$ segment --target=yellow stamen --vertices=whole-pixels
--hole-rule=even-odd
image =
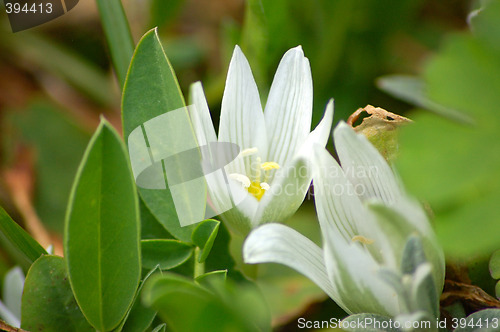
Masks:
[[[352,238],[353,243],[357,241],[367,245],[374,243],[374,240],[372,239],[367,238],[361,235],[357,235]]]
[[[265,162],[261,164],[261,168],[266,171],[268,171],[274,169],[279,169],[280,167],[278,163],[274,162]]]
[[[250,185],[247,189],[249,193],[253,195],[256,199],[260,201],[264,194],[266,190],[262,188],[261,183],[257,181],[252,181]]]

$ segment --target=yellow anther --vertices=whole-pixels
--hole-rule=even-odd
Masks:
[[[266,190],[262,188],[261,183],[260,183],[256,181],[252,181],[250,185],[247,189],[249,193],[253,195],[256,199],[260,201]]]
[[[361,235],[357,235],[352,238],[353,243],[357,241],[367,245],[374,243],[374,240],[372,239],[367,238]]]
[[[274,162],[265,162],[261,164],[261,169],[268,171],[274,169],[279,169],[280,167],[278,163]]]

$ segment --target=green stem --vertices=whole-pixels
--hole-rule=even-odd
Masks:
[[[135,46],[130,30],[129,24],[120,0],[96,0],[103,27],[111,55],[111,59],[121,88],[123,87]]]
[[[201,254],[201,251],[199,247],[197,247],[195,248],[194,257],[194,278],[195,278],[205,273],[205,263],[199,263],[199,258]]]

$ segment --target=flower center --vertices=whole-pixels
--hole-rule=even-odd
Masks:
[[[270,173],[273,169],[279,169],[280,167],[278,163],[271,161],[266,162],[262,163],[260,157],[256,157],[254,162],[251,166],[251,173],[248,178],[246,175],[235,173],[230,174],[229,177],[241,183],[243,187],[259,201],[261,200],[266,191],[270,189],[270,185],[267,183]],[[246,150],[241,151],[238,157],[243,158],[256,154],[259,150],[256,148],[244,149]]]

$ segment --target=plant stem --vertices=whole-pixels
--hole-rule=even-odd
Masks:
[[[195,278],[205,273],[205,263],[199,263],[198,259],[199,259],[201,252],[200,248],[198,247],[195,248],[194,257],[194,278]]]

